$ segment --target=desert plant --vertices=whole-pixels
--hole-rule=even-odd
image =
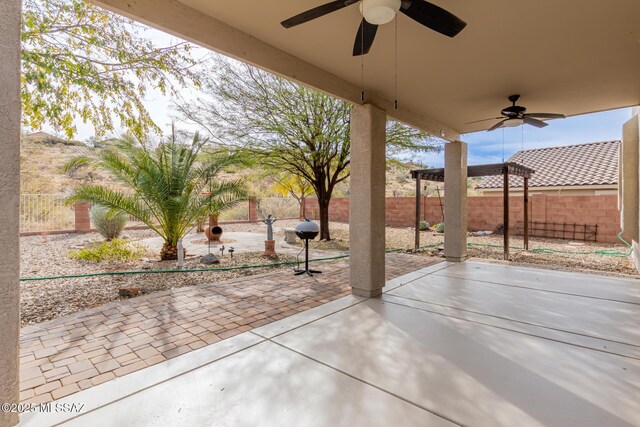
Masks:
[[[145,255],[147,248],[142,244],[135,242],[131,242],[125,239],[120,239],[116,238],[112,240],[99,243],[79,250],[69,251],[69,256],[74,259],[99,263],[102,262],[115,262],[133,260],[138,260]]]
[[[428,230],[430,226],[429,222],[425,221],[420,221],[419,227],[420,231],[424,231]]]
[[[200,155],[206,141],[195,134],[191,143],[178,142],[175,130],[169,139],[154,146],[144,141],[138,141],[130,137],[120,138],[91,158],[81,157],[73,159],[64,166],[68,169],[88,164],[93,164],[111,174],[126,190],[121,190],[96,184],[81,184],[66,201],[70,204],[83,201],[97,203],[110,208],[125,211],[153,230],[165,240],[159,257],[164,260],[177,259],[177,241],[185,236],[197,219],[208,212],[220,213],[232,207],[248,196],[243,180],[219,181],[215,177],[224,168],[239,161],[227,153],[211,153]]]
[[[201,233],[205,231],[205,225],[207,221],[207,216],[203,214],[203,215],[198,216],[196,220],[196,231],[197,233]]]
[[[440,223],[435,226],[435,231],[439,233],[444,233],[445,229],[445,225],[444,223]]]
[[[125,226],[129,216],[124,212],[120,210],[111,209],[101,205],[97,204],[91,207],[90,212],[91,221],[101,235],[108,241],[112,240],[119,237]]]

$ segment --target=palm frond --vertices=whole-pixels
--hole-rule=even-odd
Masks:
[[[179,143],[174,132],[169,140],[155,146],[127,137],[118,140],[110,148],[100,153],[94,158],[76,158],[70,165],[92,164],[110,174],[130,191],[121,191],[95,184],[78,186],[66,202],[71,203],[82,201],[97,203],[110,208],[123,210],[147,225],[164,238],[165,242],[173,245],[188,232],[196,218],[208,212],[219,213],[234,206],[247,198],[247,188],[242,180],[218,182],[215,176],[226,166],[240,162],[236,156],[201,156],[201,150],[206,142],[196,133],[190,143]],[[202,194],[210,189],[210,194]]]

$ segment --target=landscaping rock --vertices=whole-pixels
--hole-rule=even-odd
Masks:
[[[220,260],[215,255],[211,254],[207,254],[200,259],[200,263],[206,265],[219,264]]]
[[[295,244],[297,241],[297,237],[295,233],[295,229],[291,228],[286,228],[284,229],[285,237],[285,242],[289,244]]]
[[[493,231],[475,231],[477,232],[472,232],[471,235],[476,236],[487,236],[493,234]]]
[[[119,295],[122,297],[131,297],[138,296],[140,292],[139,288],[135,287],[130,287],[126,288],[120,288],[119,291]]]

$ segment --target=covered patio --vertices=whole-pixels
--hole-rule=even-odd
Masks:
[[[253,330],[74,395],[67,402],[87,402],[83,414],[24,414],[24,425],[48,425],[66,420],[76,425],[164,424],[289,425],[639,425],[640,380],[638,323],[640,298],[636,281],[466,262],[466,235],[467,147],[460,134],[491,128],[493,121],[479,121],[499,114],[507,96],[519,92],[530,111],[554,111],[568,116],[640,105],[639,2],[634,0],[565,2],[549,0],[525,2],[441,0],[437,3],[469,23],[456,38],[442,37],[401,16],[396,39],[393,24],[380,26],[375,44],[367,57],[352,57],[353,35],[362,18],[356,5],[292,29],[282,28],[280,21],[326,1],[295,2],[286,0],[231,2],[195,0],[97,0],[92,2],[207,48],[251,64],[353,103],[351,122],[351,218],[350,287],[354,303],[347,308],[324,305],[257,330]],[[435,270],[423,270],[385,284],[384,239],[386,117],[403,121],[445,141],[445,255],[448,263]],[[0,3],[0,135],[4,136],[0,146],[0,243],[4,252],[0,260],[0,402],[19,401],[19,297],[20,57],[20,0],[11,0]],[[625,161],[622,203],[626,238],[638,242],[638,112],[624,128]],[[0,426],[17,424],[17,413],[0,413]]]
[[[463,264],[442,262],[389,281],[381,299],[348,296],[64,398],[57,403],[86,403],[81,413],[53,414],[36,413],[23,415],[22,425],[181,425],[407,426],[411,425],[544,426],[639,426],[640,422],[640,330],[640,289],[634,280],[467,261]]]

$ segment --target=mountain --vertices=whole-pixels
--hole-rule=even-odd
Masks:
[[[70,141],[42,132],[23,134],[21,138],[21,194],[69,194],[78,183],[94,182],[117,185],[107,174],[87,167],[65,173],[63,169],[64,164],[72,158],[81,155],[90,155],[103,148],[110,141],[94,142],[94,148],[80,141]],[[420,168],[419,164],[405,166],[393,163],[387,166],[386,181],[386,197],[415,196],[415,182],[411,179],[410,170]],[[272,183],[264,179],[264,174],[254,170],[239,170],[233,169],[221,174],[221,179],[233,179],[244,178],[255,194],[259,194],[263,197],[280,197],[274,189]],[[349,197],[349,184],[348,179],[336,187],[333,197]],[[427,182],[423,193],[432,196],[437,196],[436,186],[442,188],[442,184]],[[470,195],[474,194],[474,184],[469,190]]]

